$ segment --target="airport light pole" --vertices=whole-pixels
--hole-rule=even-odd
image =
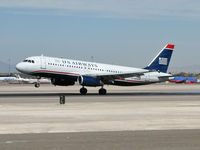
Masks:
[[[9,63],[8,70],[9,68],[8,72],[10,77],[11,73],[10,75],[11,68],[10,63],[11,65],[11,59],[10,58],[8,59]]]

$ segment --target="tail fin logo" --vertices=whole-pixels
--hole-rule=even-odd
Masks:
[[[159,64],[162,65],[167,65],[168,59],[163,57],[159,57]]]
[[[166,73],[167,72],[170,61],[173,51],[175,47],[175,45],[169,44],[163,48],[156,56],[146,68],[145,66],[145,69],[150,70],[155,70],[157,71]]]

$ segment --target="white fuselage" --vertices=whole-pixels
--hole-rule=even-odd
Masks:
[[[120,82],[122,82],[137,84],[147,84],[151,83],[167,81],[169,79],[167,78],[161,78],[171,76],[170,74],[158,72],[157,71],[153,72],[148,72],[144,69],[139,68],[127,67],[122,66],[105,64],[93,62],[90,62],[75,60],[60,58],[41,56],[36,56],[34,57],[29,57],[24,60],[24,61],[17,64],[16,68],[21,72],[42,77],[47,77],[52,78],[59,75],[66,76],[78,77],[84,75],[95,76],[105,74],[111,75],[114,74],[120,74],[132,72],[147,72],[143,74],[143,75],[120,79],[115,79],[116,82],[119,82],[119,84],[115,84],[120,86]]]

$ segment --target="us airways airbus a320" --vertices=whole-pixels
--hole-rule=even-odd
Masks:
[[[83,95],[87,94],[87,89],[84,87],[90,86],[95,87],[100,85],[99,94],[104,96],[106,93],[106,89],[104,89],[104,85],[109,84],[107,85],[130,86],[143,85],[155,83],[160,82],[168,81],[172,75],[167,73],[168,68],[173,51],[175,46],[170,43],[163,48],[147,67],[141,68],[137,68],[106,64],[76,60],[67,59],[61,58],[43,56],[35,56],[29,57],[24,60],[16,65],[16,69],[21,72],[27,74],[35,76],[39,79],[39,78],[43,77],[50,78],[53,85],[66,86],[74,85],[77,81],[82,87],[79,92]],[[34,85],[39,88],[39,82]]]

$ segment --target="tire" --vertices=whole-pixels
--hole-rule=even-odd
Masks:
[[[85,88],[81,88],[80,91],[81,95],[86,95],[87,93],[87,89]]]
[[[34,83],[34,85],[37,89],[38,88],[40,87],[40,83],[36,83],[38,82]]]
[[[99,90],[99,95],[106,95],[107,92],[106,89],[102,88],[100,89]]]

